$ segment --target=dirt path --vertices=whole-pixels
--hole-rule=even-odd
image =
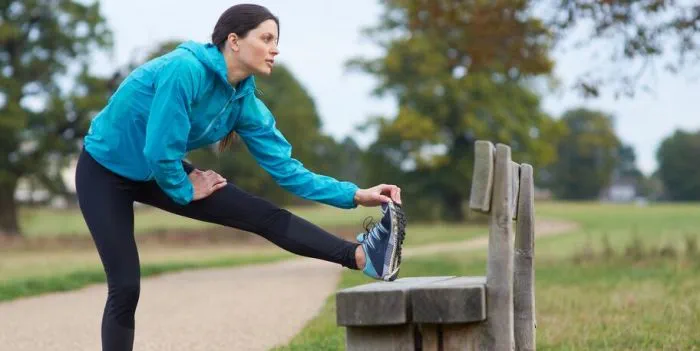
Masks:
[[[164,351],[169,350],[207,351],[222,350],[266,350],[273,346],[285,344],[302,329],[306,322],[314,317],[337,287],[341,268],[317,260],[297,259],[292,261],[235,268],[188,271],[144,279],[136,318],[137,328],[134,350]],[[71,292],[51,294],[0,304],[0,351],[100,350],[100,321],[106,293],[106,286],[102,284]]]
[[[190,351],[241,350],[266,350],[276,345],[286,344],[319,312],[327,297],[335,293],[342,269],[338,266],[312,259],[296,259],[291,261],[235,268],[188,271],[143,279],[141,297],[137,311],[137,330],[134,350],[142,351],[186,350]],[[106,292],[104,283],[72,292],[49,294],[0,304],[0,351],[100,350],[100,320]],[[405,257],[487,247],[487,237],[462,242],[430,245],[418,248],[405,248]],[[538,237],[564,233],[576,228],[574,223],[553,221],[538,221],[536,231]]]

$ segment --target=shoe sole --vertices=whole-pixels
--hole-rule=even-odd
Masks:
[[[392,234],[390,238],[390,241],[393,245],[390,264],[387,271],[391,273],[383,277],[383,280],[388,281],[394,281],[398,276],[400,268],[402,247],[405,237],[406,216],[401,206],[390,202],[389,205],[389,210],[395,215],[391,216]]]

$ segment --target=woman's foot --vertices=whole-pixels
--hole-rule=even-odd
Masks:
[[[358,261],[358,269],[362,269],[365,274],[373,278],[388,281],[394,281],[398,276],[401,260],[401,250],[405,234],[406,219],[401,206],[391,202],[382,204],[382,217],[381,221],[367,228],[367,232],[359,234],[357,238],[361,244],[364,254],[365,264],[363,265]]]

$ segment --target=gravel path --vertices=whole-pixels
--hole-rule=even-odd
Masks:
[[[335,290],[342,270],[338,266],[312,259],[297,259],[284,262],[225,269],[212,269],[181,272],[143,279],[140,299],[136,318],[137,328],[134,349],[158,351],[173,350],[203,351],[226,350],[266,350],[273,346],[286,344],[311,319],[319,312],[325,301]],[[0,351],[100,350],[100,320],[106,294],[106,286],[101,284],[66,293],[49,294],[0,304]]]
[[[137,328],[134,350],[155,351],[186,350],[190,351],[241,350],[264,350],[289,342],[320,310],[328,297],[335,292],[343,268],[317,260],[303,258],[282,262],[233,268],[198,270],[167,274],[143,279],[140,300],[136,318]],[[0,303],[0,351],[100,350],[100,320],[106,294],[106,285],[98,284],[77,291],[50,294]],[[405,248],[405,257],[485,247],[488,242],[486,236],[462,242],[430,245],[418,248]],[[577,227],[572,222],[538,221],[536,231],[538,237],[565,233]]]

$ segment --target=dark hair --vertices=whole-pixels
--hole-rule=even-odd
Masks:
[[[279,20],[266,8],[260,5],[248,4],[239,4],[231,7],[222,13],[215,26],[211,37],[212,43],[222,51],[229,33],[234,33],[243,38],[247,35],[249,31],[255,28],[263,22],[270,19],[276,22],[278,29],[278,41],[279,39]],[[218,148],[221,153],[230,146],[237,138],[236,134],[232,131],[219,142]]]
[[[239,4],[230,7],[221,14],[214,28],[212,35],[212,43],[217,46],[221,51],[229,34],[234,33],[242,38],[246,36],[250,30],[255,29],[260,23],[271,19],[275,21],[279,30],[279,20],[265,7],[253,4]]]

